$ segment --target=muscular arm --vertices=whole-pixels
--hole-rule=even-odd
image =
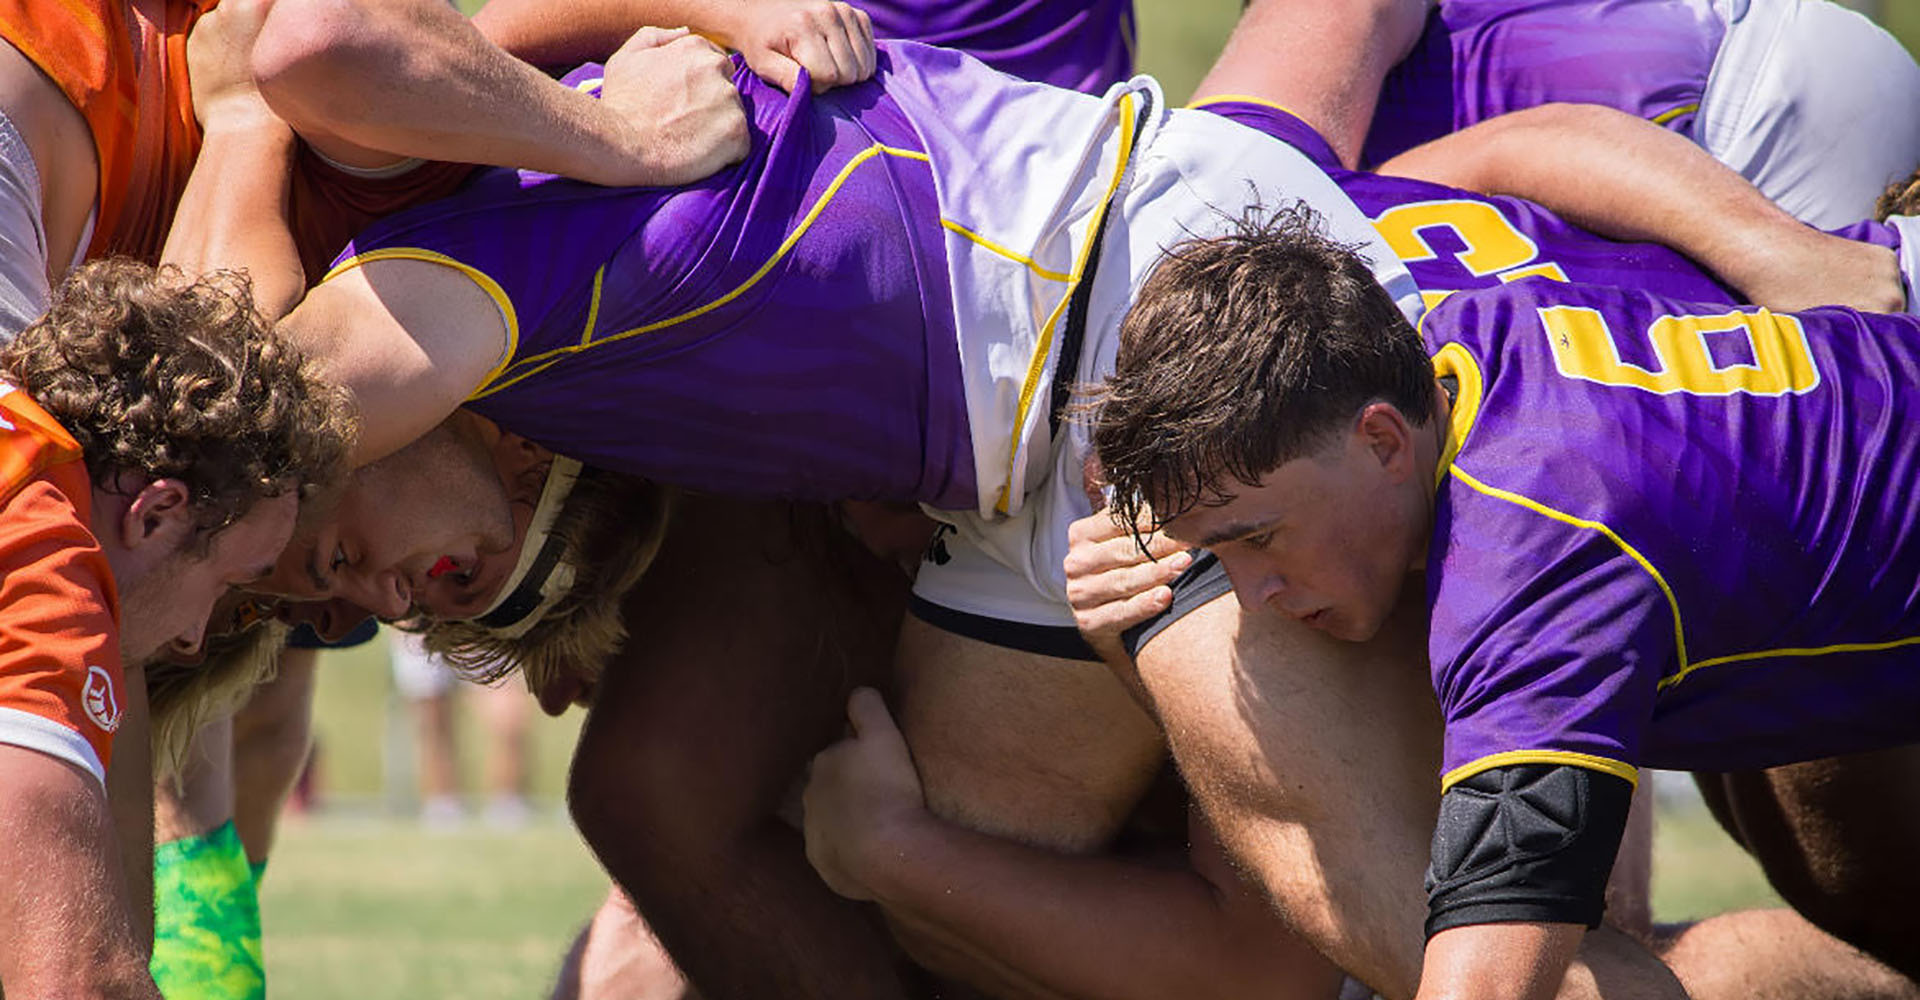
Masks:
[[[1454,928],[1437,935],[1428,943],[1417,1000],[1551,1000],[1556,994],[1586,930],[1576,924],[1478,924]]]
[[[740,51],[758,76],[791,91],[801,66],[809,70],[813,92],[866,79],[874,70],[872,28],[866,14],[851,6],[829,0],[567,0],[491,0],[473,17],[473,24],[495,44],[532,64],[559,68],[604,58],[635,30],[646,25],[688,25],[721,45]]]
[[[1251,0],[1218,61],[1196,90],[1195,99],[1232,94],[1252,96],[1286,107],[1326,138],[1345,165],[1356,167],[1386,73],[1410,51],[1421,32],[1433,0]]]
[[[115,751],[107,773],[108,795],[126,890],[125,897],[130,926],[138,947],[145,953],[151,953],[154,930],[154,780],[152,764],[150,722],[143,668],[126,668],[122,702],[123,714],[115,739]]]
[[[472,24],[441,0],[276,0],[265,20],[251,55],[251,69],[272,108],[329,156],[356,165],[384,165],[397,155],[532,168],[608,185],[666,185],[696,180],[743,156],[747,145],[745,123],[730,86],[690,74],[685,81],[664,80],[640,107],[604,102],[556,82],[492,44]]]
[[[858,693],[850,709],[857,735],[816,757],[806,798],[809,856],[836,891],[877,902],[901,929],[917,958],[947,974],[1019,995],[1124,998],[1332,997],[1339,989],[1341,973],[1290,934],[1262,900],[1234,876],[1201,824],[1195,823],[1196,867],[1159,867],[1111,855],[1072,855],[1031,846],[947,823],[926,810],[907,750],[877,697]]]
[[[625,603],[635,637],[605,670],[575,756],[568,800],[583,833],[703,998],[874,1000],[908,996],[884,930],[870,911],[835,897],[807,865],[799,835],[774,815],[813,752],[840,732],[844,685],[885,665],[902,596],[897,571],[841,541],[831,559],[857,574],[824,576],[817,556],[796,552],[789,536],[793,514],[784,506],[689,499],[680,507],[656,563]]]
[[[127,894],[106,799],[98,782],[79,768],[40,752],[10,745],[0,747],[0,868],[14,874],[0,882],[0,979],[17,996],[90,996],[158,1000],[159,996],[147,972],[148,955],[128,921]]]
[[[1870,311],[1900,311],[1906,301],[1893,251],[1832,236],[1798,222],[1741,177],[1682,136],[1618,110],[1592,105],[1550,104],[1498,117],[1409,151],[1381,165],[1380,172],[1423,179],[1485,193],[1511,195],[1535,201],[1583,227],[1611,238],[1664,243],[1701,262],[1754,302],[1784,311],[1838,303]]]

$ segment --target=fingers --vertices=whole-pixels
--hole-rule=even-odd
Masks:
[[[1085,609],[1075,608],[1076,628],[1091,639],[1117,638],[1121,633],[1167,610],[1173,602],[1173,593],[1170,587],[1162,585],[1137,593],[1123,600],[1100,604]]]
[[[1100,571],[1068,576],[1068,600],[1077,611],[1093,609],[1103,605],[1127,600],[1146,591],[1169,586],[1191,564],[1192,556],[1185,552],[1179,552],[1158,561],[1115,566]]]
[[[849,33],[860,59],[857,79],[863,80],[871,76],[877,69],[877,53],[871,20],[866,11],[845,3],[837,4],[843,23],[847,25]]]
[[[790,57],[785,53],[771,49],[759,54],[753,64],[753,71],[764,80],[789,93],[797,87],[799,75],[807,65],[804,60]],[[816,76],[814,88],[819,89]]]
[[[855,738],[864,741],[874,740],[898,744],[904,752],[905,743],[880,693],[873,688],[859,687],[851,693],[848,703],[848,716]]]
[[[661,47],[679,38],[687,36],[690,32],[687,27],[667,28],[648,26],[639,29],[622,44],[620,51],[633,51]]]
[[[1102,513],[1073,523],[1069,531],[1070,550],[1064,561],[1064,568],[1069,581],[1135,566],[1155,566],[1164,572],[1154,574],[1159,582],[1167,581],[1190,564],[1191,558],[1183,544],[1158,534],[1146,536],[1144,546],[1128,527],[1115,524]]]

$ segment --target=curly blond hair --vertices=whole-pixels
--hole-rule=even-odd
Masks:
[[[242,517],[262,498],[309,490],[343,476],[355,424],[344,392],[320,380],[300,352],[256,312],[246,276],[225,270],[192,279],[173,266],[157,269],[129,259],[107,259],[79,267],[56,289],[49,312],[0,351],[0,372],[57,420],[80,443],[92,482],[102,490],[117,491],[123,474],[184,482],[202,541]]]

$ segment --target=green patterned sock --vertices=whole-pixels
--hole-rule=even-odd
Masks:
[[[231,821],[209,833],[156,845],[155,856],[156,934],[151,970],[163,996],[175,1000],[264,1000],[265,986],[256,877]]]

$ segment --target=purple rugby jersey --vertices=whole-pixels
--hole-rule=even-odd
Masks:
[[[1735,303],[1739,297],[1686,257],[1660,244],[1612,242],[1577,228],[1532,202],[1510,197],[1482,195],[1430,183],[1343,169],[1322,136],[1296,117],[1276,107],[1239,101],[1204,103],[1202,108],[1251,126],[1299,149],[1329,174],[1355,202],[1407,264],[1430,307],[1456,291],[1497,286],[1530,277],[1640,289],[1687,300]],[[1844,231],[1846,237],[1898,248],[1898,233],[1883,224],[1865,223]]]
[[[851,0],[870,15],[876,37],[908,39],[963,51],[999,70],[1026,79],[1096,94],[1133,75],[1135,26],[1132,0]]]
[[[1377,164],[1405,150],[1498,115],[1551,102],[1602,104],[1688,132],[1727,27],[1708,0],[1441,0],[1411,54],[1390,72],[1383,86],[1375,121],[1362,154],[1363,164]]]
[[[1631,291],[1531,281],[1454,296],[1427,316],[1421,330],[1440,372],[1457,376],[1459,388],[1428,560],[1431,672],[1446,720],[1447,783],[1505,763],[1566,763],[1619,774],[1631,766],[1718,770],[1756,768],[1920,739],[1920,433],[1920,319],[1826,308],[1792,316],[1679,301]]]
[[[754,124],[748,160],[703,182],[680,188],[604,188],[531,172],[487,170],[458,195],[383,220],[349,246],[341,264],[382,256],[447,258],[489,279],[509,303],[516,326],[510,356],[465,405],[504,426],[589,464],[721,493],[801,499],[892,499],[962,509],[975,504],[971,448],[934,184],[915,129],[876,84],[788,96],[742,69],[734,76]],[[596,66],[569,76],[576,85],[597,76]]]

